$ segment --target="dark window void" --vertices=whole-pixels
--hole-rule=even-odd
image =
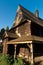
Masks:
[[[33,50],[35,58],[37,56],[43,56],[43,44],[38,44],[34,43],[33,46]]]
[[[13,44],[9,44],[8,47],[8,54],[13,55],[14,55],[14,45]]]
[[[39,36],[43,36],[43,27],[42,27],[39,25],[33,22],[31,24],[31,34],[34,35]]]

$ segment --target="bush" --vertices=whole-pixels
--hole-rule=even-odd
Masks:
[[[25,63],[22,58],[18,58],[14,59],[13,58],[12,56],[0,54],[0,65],[28,65],[30,64]],[[29,65],[33,65],[35,64],[31,64]],[[42,65],[43,65],[43,64],[42,63]]]
[[[4,55],[0,54],[0,65],[11,65],[11,64],[9,60],[9,56],[8,55]]]
[[[43,62],[42,62],[38,65],[43,65]]]
[[[14,59],[14,61],[13,65],[24,65],[22,58],[16,58],[18,59]]]
[[[35,63],[31,64],[29,65],[35,65],[33,64]]]

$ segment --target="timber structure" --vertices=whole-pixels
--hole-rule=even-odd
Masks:
[[[16,15],[12,28],[7,32],[5,31],[3,39],[3,54],[9,54],[14,56],[14,58],[17,57],[21,57],[32,64],[34,62],[34,58],[38,56],[43,56],[43,19],[40,18],[38,13],[39,13],[37,10],[35,14],[34,14],[29,11],[20,5],[19,4]]]

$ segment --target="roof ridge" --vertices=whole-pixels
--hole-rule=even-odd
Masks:
[[[26,13],[28,12],[29,13],[30,13],[37,18],[35,15],[35,14],[26,9],[26,8],[20,5],[19,5],[21,10],[25,11]],[[27,11],[27,12],[26,11]],[[40,18],[40,17],[39,18]]]

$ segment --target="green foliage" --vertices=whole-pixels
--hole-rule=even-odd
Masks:
[[[16,59],[15,58],[13,65],[17,65],[18,64]]]
[[[0,41],[2,37],[1,36],[1,30],[0,33]]]
[[[38,64],[41,65],[43,65],[43,63]]]
[[[5,29],[3,27],[1,30],[2,35],[5,31]]]
[[[9,31],[9,27],[7,25],[6,27],[6,31]]]
[[[22,58],[16,58],[18,59],[14,59],[14,61],[13,65],[24,65]]]
[[[0,54],[0,65],[35,65],[33,64],[26,64],[24,63],[22,58],[18,58],[13,60],[12,56],[8,55],[6,55]],[[43,64],[39,64],[42,65],[43,65]]]
[[[35,63],[31,64],[29,65],[35,65],[33,64]]]
[[[9,60],[9,56],[8,55],[4,55],[0,54],[0,65],[11,65],[11,64]]]
[[[5,29],[3,27],[0,31],[0,40],[3,39],[3,35],[5,31]]]

